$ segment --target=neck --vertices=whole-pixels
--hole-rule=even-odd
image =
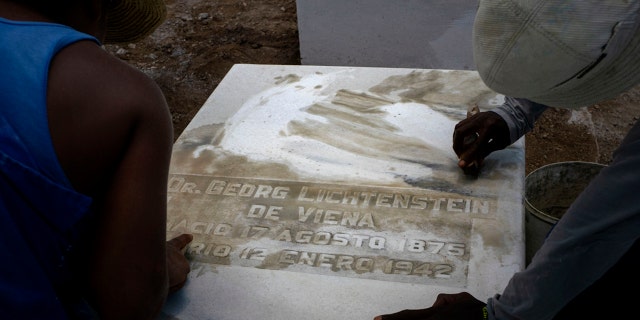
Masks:
[[[106,7],[103,6],[103,0],[85,1],[64,1],[68,4],[63,8],[59,8],[57,14],[45,9],[11,0],[0,0],[0,17],[11,20],[18,21],[28,21],[53,22],[69,26],[79,31],[95,36],[101,40],[105,29],[104,18]]]
[[[7,0],[0,0],[0,17],[11,20],[18,21],[34,21],[49,22],[53,22],[50,18],[34,9],[29,6],[11,1]]]

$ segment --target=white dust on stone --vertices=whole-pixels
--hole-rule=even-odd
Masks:
[[[359,180],[385,182],[397,180],[399,176],[417,177],[430,175],[432,170],[425,162],[439,163],[443,161],[454,163],[457,159],[451,148],[451,140],[455,121],[425,104],[393,102],[402,100],[397,97],[383,97],[367,92],[350,92],[342,95],[331,92],[329,96],[321,90],[334,80],[337,74],[313,74],[302,78],[297,82],[280,85],[269,89],[249,99],[226,123],[224,136],[219,146],[230,152],[245,155],[252,161],[285,163],[302,177],[326,178],[333,181]],[[323,112],[312,113],[314,106],[322,106]]]

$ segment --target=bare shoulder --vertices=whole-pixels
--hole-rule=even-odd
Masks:
[[[146,112],[145,108],[167,108],[161,92],[153,80],[137,69],[113,56],[91,41],[81,41],[64,48],[52,61],[50,76],[50,81],[57,81],[52,84],[60,84],[62,88],[75,87],[83,90],[73,92],[61,91],[62,94],[67,93],[72,95],[65,97],[74,99],[81,106],[88,102],[96,107],[107,105],[109,111],[123,111],[128,114],[133,114],[137,111]],[[127,106],[126,110],[113,109],[113,105],[120,106]],[[58,88],[52,86],[52,91]]]
[[[48,97],[49,125],[55,148],[63,168],[74,185],[81,190],[95,190],[95,182],[102,179],[89,179],[84,177],[98,178],[108,172],[114,172],[122,159],[136,146],[147,145],[149,156],[163,156],[171,145],[173,138],[169,111],[163,94],[155,82],[142,72],[113,56],[91,41],[81,41],[64,48],[52,61],[49,74]]]

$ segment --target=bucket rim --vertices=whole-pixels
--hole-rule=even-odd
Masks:
[[[587,165],[591,165],[595,167],[601,167],[601,169],[608,166],[601,163],[586,161],[562,161],[560,162],[556,162],[544,165],[534,170],[525,176],[525,186],[528,178],[535,173],[541,171],[550,167],[555,167],[561,165],[574,164]],[[525,192],[524,200],[526,208],[530,209],[535,216],[549,223],[557,223],[560,219],[556,217],[550,215],[538,209],[529,202]]]

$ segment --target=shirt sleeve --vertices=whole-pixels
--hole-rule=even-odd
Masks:
[[[509,128],[510,134],[510,143],[514,143],[521,137],[533,129],[535,122],[548,107],[548,106],[531,101],[526,99],[510,97],[507,96],[504,103],[500,106],[492,110],[490,110],[501,116],[506,122]]]
[[[640,188],[640,143],[640,122],[637,122],[614,153],[612,163],[602,169],[572,204],[552,230],[525,270],[517,273],[512,277],[503,292],[488,299],[487,303],[490,319],[550,319],[573,299],[599,279],[623,256],[640,236],[640,203],[637,192]]]

